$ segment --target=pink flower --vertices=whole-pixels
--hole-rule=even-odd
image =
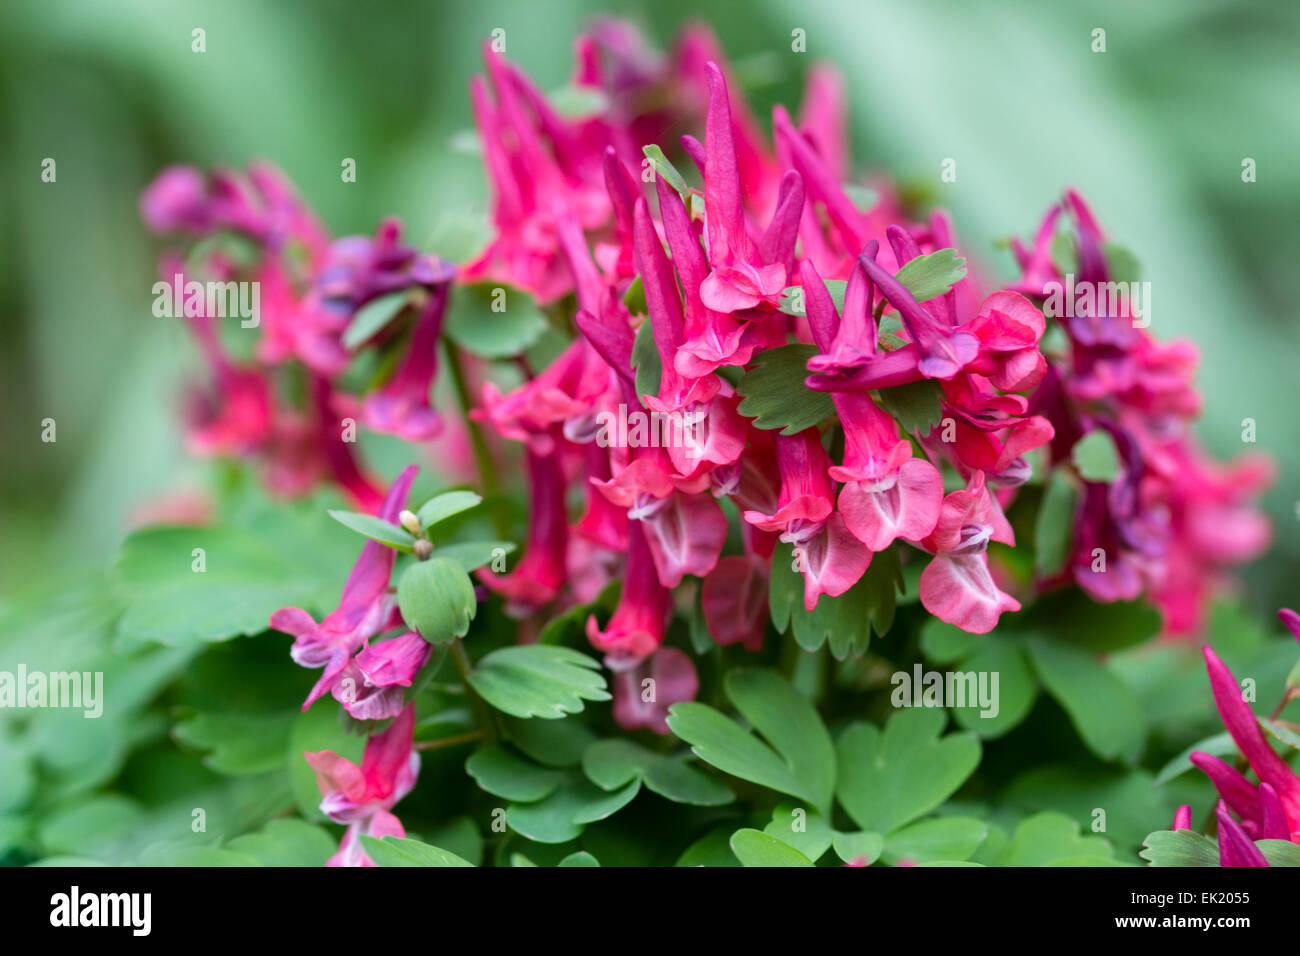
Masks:
[[[1238,749],[1260,781],[1259,787],[1255,787],[1221,761],[1200,752],[1193,754],[1193,762],[1210,776],[1226,804],[1242,818],[1242,825],[1263,839],[1266,827],[1272,838],[1300,841],[1300,778],[1268,743],[1254,713],[1243,697],[1240,684],[1211,648],[1206,645],[1203,649],[1215,702],[1221,718]]]
[[[1020,603],[1001,591],[994,582],[989,569],[986,548],[995,531],[989,517],[993,507],[981,472],[977,471],[971,476],[966,489],[951,492],[944,498],[939,518],[934,531],[921,542],[922,547],[936,555],[922,572],[919,585],[919,596],[924,607],[938,618],[971,633],[987,633],[993,630],[1002,612],[1020,610]]]
[[[898,537],[915,542],[931,533],[938,518],[943,493],[940,472],[927,461],[912,458],[911,444],[899,438],[897,424],[866,393],[834,392],[833,399],[845,437],[845,457],[842,465],[829,468],[830,477],[845,482],[838,504],[847,529],[873,552],[882,551]],[[864,343],[867,356],[874,354],[875,326],[871,316],[873,293],[864,270],[856,268],[847,283],[843,321],[836,314],[830,297],[812,262],[803,260],[800,273],[809,327],[822,354],[809,362],[812,369],[819,359],[841,360],[849,347],[842,336],[846,325],[866,333],[858,339]]]
[[[593,646],[606,655],[606,663],[612,670],[621,671],[634,667],[656,650],[663,641],[668,620],[671,613],[671,593],[660,583],[641,522],[632,522],[628,532],[628,552],[619,604],[605,628],[601,629],[594,614],[588,617],[586,624],[587,635]]]
[[[396,716],[404,705],[404,689],[411,686],[416,676],[429,660],[433,648],[417,632],[407,632],[397,637],[370,644],[347,663],[330,691],[352,717],[359,720],[381,720]]]
[[[704,174],[705,223],[710,272],[700,286],[700,297],[705,307],[724,314],[755,308],[761,304],[776,306],[792,265],[804,196],[803,185],[798,173],[791,171],[782,179],[776,211],[766,234],[757,247],[749,237],[743,208],[739,164],[734,141],[729,97],[725,78],[716,63],[706,63],[710,97],[706,125]]]
[[[777,461],[782,480],[777,510],[770,514],[749,510],[744,512],[745,521],[764,531],[780,532],[781,540],[792,544],[805,582],[804,604],[807,610],[813,610],[822,594],[838,596],[846,592],[860,579],[870,563],[871,553],[866,546],[849,532],[841,515],[835,511],[833,486],[828,474],[829,463],[816,428],[808,428],[793,436],[778,435],[776,439]]]
[[[769,615],[767,562],[752,554],[722,557],[702,583],[701,605],[709,634],[717,644],[725,646],[740,642],[749,652],[761,649]]]
[[[363,835],[378,838],[388,835],[404,837],[405,832],[400,820],[388,811],[414,787],[420,769],[420,759],[412,750],[415,720],[414,703],[404,708],[387,730],[370,738],[367,742],[360,767],[332,751],[306,752],[304,756],[315,772],[322,797],[320,808],[330,819],[348,826],[338,851],[328,862],[326,866],[374,866],[359,839]]]
[[[625,730],[648,729],[663,736],[670,732],[666,722],[668,710],[673,704],[693,700],[698,692],[698,678],[695,667],[689,655],[673,647],[661,647],[635,667],[613,674],[613,712],[616,722]]]
[[[354,654],[373,637],[392,626],[396,611],[396,600],[389,587],[396,552],[374,540],[368,539],[345,585],[338,608],[318,623],[302,608],[282,608],[271,616],[270,627],[296,636],[290,653],[295,662],[305,667],[324,667],[323,673],[301,707],[305,712],[315,700],[332,690]],[[395,525],[418,468],[408,465],[393,484],[378,516]]]
[[[572,288],[571,278],[560,253],[557,222],[562,215],[574,215],[583,229],[594,229],[606,223],[612,210],[603,179],[603,148],[584,143],[574,125],[558,116],[524,74],[486,46],[484,53],[491,84],[476,76],[471,82],[471,98],[493,192],[493,218],[498,234],[478,258],[462,268],[462,281],[501,281],[528,292],[543,304],[558,300]]]
[[[565,484],[558,452],[539,454],[530,447],[527,451],[530,504],[528,536],[523,555],[513,570],[502,577],[486,567],[479,570],[478,578],[491,590],[506,598],[506,613],[515,618],[527,617],[542,608],[556,597],[564,583],[568,524],[565,503]]]

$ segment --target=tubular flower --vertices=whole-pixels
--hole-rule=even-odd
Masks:
[[[1020,610],[1021,604],[997,588],[989,569],[986,549],[995,532],[990,516],[992,505],[981,471],[972,475],[967,487],[945,496],[934,531],[921,541],[921,546],[935,555],[920,577],[919,593],[923,606],[938,618],[972,633],[987,633],[994,629],[1002,612]]]
[[[296,637],[290,653],[294,661],[304,667],[325,668],[301,708],[306,711],[316,699],[332,691],[355,653],[373,637],[401,622],[396,613],[396,600],[389,588],[396,552],[378,541],[368,540],[344,587],[339,606],[319,623],[302,608],[283,608],[271,615],[270,626]],[[395,526],[417,469],[410,465],[396,478],[377,516]]]
[[[1049,419],[1059,437],[1051,443],[1050,460],[1068,461],[1073,445],[1089,432],[1104,431],[1114,440],[1121,466],[1111,482],[1088,482],[1075,513],[1072,573],[1076,583],[1098,601],[1131,600],[1144,593],[1162,610],[1168,634],[1193,635],[1200,631],[1209,597],[1228,581],[1227,568],[1257,556],[1269,545],[1270,529],[1254,498],[1273,480],[1272,466],[1260,456],[1247,456],[1224,468],[1202,453],[1189,429],[1202,404],[1192,382],[1198,355],[1190,342],[1158,343],[1150,333],[1150,295],[1145,283],[1121,281],[1114,264],[1116,253],[1084,198],[1072,190],[1046,214],[1031,247],[1012,243],[1023,274],[1014,288],[1040,302],[1067,333],[1068,355],[1051,370],[1030,404]],[[1051,251],[1067,220],[1078,252],[1076,264],[1063,271]]]
[[[778,467],[782,478],[777,510],[770,514],[750,510],[744,513],[745,520],[761,530],[780,533],[781,540],[792,544],[805,584],[804,603],[807,610],[815,608],[821,595],[837,596],[844,593],[860,579],[870,563],[871,553],[866,546],[849,532],[841,515],[835,511],[833,488],[828,472],[829,464],[816,429],[807,429],[793,436],[779,435],[776,440]]]
[[[387,730],[371,737],[367,742],[360,767],[332,751],[307,752],[303,755],[315,773],[322,798],[320,808],[330,819],[347,827],[338,852],[327,862],[326,866],[376,866],[365,852],[360,837],[405,836],[405,830],[399,819],[390,812],[392,807],[414,788],[421,763],[412,748],[415,722],[415,706],[411,703],[403,709]]]

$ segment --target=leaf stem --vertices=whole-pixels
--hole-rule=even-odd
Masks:
[[[413,749],[417,751],[435,750],[483,739],[485,735],[483,731],[479,730],[430,741],[417,742]]]
[[[495,464],[480,425],[469,414],[473,404],[467,384],[459,347],[449,340],[444,339],[444,349],[453,387],[468,431],[484,496],[490,500],[493,525],[499,537],[507,538],[510,530],[508,518],[500,507],[499,486]]]
[[[461,640],[456,638],[449,647],[448,655],[464,687],[469,705],[481,732],[482,737],[489,743],[494,742],[501,736],[493,710],[476,691],[469,680],[469,674],[472,668],[472,664]]]

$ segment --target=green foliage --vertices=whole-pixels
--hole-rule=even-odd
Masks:
[[[740,414],[753,419],[756,427],[767,430],[780,429],[782,434],[790,436],[834,416],[833,400],[829,394],[808,389],[804,382],[808,374],[806,361],[818,352],[815,346],[796,344],[782,346],[759,353],[740,381],[736,389],[743,398],[739,406]]]
[[[682,703],[671,706],[668,724],[673,733],[690,745],[697,756],[726,773],[809,801],[824,814],[828,814],[835,777],[835,753],[829,735],[812,705],[777,676],[764,670],[741,670],[727,675],[726,691],[739,712],[767,740],[767,744],[715,709],[701,703]]]
[[[447,338],[465,350],[485,359],[504,358],[520,354],[537,342],[548,326],[547,319],[529,294],[494,281],[472,285],[458,285],[451,295],[443,331]]]
[[[1120,466],[1119,455],[1113,439],[1108,432],[1098,429],[1083,436],[1074,446],[1071,453],[1073,462],[1080,475],[1086,480],[1092,482],[1112,482],[1118,477]]]
[[[895,276],[901,282],[919,303],[944,295],[957,283],[966,277],[965,259],[956,255],[956,249],[946,248],[915,258],[903,265]]]
[[[369,857],[378,865],[384,867],[472,867],[472,863],[444,849],[426,844],[414,839],[386,836],[380,839],[362,834],[361,840]]]
[[[398,585],[398,601],[403,619],[427,641],[433,644],[444,644],[465,635],[477,610],[474,588],[463,566],[452,558],[436,555],[429,560],[412,563],[403,573]]]
[[[568,648],[538,644],[504,648],[492,652],[481,660],[467,678],[477,693],[499,710],[516,717],[529,718],[558,719],[582,711],[584,700],[601,701],[610,699],[597,661],[582,653]]]

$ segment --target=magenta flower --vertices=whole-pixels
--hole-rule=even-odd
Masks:
[[[755,308],[761,304],[776,306],[792,265],[804,195],[803,185],[798,173],[791,170],[781,182],[776,211],[761,242],[756,246],[749,236],[743,208],[740,171],[734,140],[730,104],[726,81],[716,62],[706,64],[709,87],[709,106],[707,115],[703,172],[705,180],[705,224],[710,272],[700,285],[700,297],[705,307],[724,314]]]
[[[671,593],[660,582],[642,522],[631,522],[628,534],[627,558],[619,604],[605,628],[600,628],[594,614],[589,616],[586,623],[587,636],[594,647],[605,655],[606,665],[616,671],[625,671],[636,666],[655,651],[663,641],[672,606]]]
[[[339,850],[328,862],[326,866],[375,866],[359,840],[362,835],[380,838],[389,835],[403,838],[406,832],[399,819],[388,811],[414,787],[420,768],[419,756],[412,751],[416,709],[412,703],[403,709],[387,730],[370,738],[367,742],[360,767],[332,751],[307,752],[303,755],[315,772],[322,797],[320,808],[332,821],[348,825]]]
[[[941,475],[928,461],[912,458],[912,445],[899,437],[897,425],[866,393],[836,392],[831,394],[845,435],[844,464],[829,468],[829,477],[845,482],[839,498],[839,507],[848,530],[872,552],[882,551],[898,538],[916,542],[930,533],[938,519],[943,492]],[[809,361],[809,368],[846,367],[840,363],[855,362],[843,332],[850,326],[867,358],[874,353],[876,330],[871,315],[873,294],[869,280],[862,268],[855,268],[846,289],[843,321],[835,313],[833,303],[811,260],[803,260],[800,273],[810,330],[822,354]]]
[[[559,117],[524,74],[485,45],[484,55],[491,84],[476,76],[471,82],[471,98],[493,192],[493,218],[498,234],[476,260],[462,267],[462,281],[500,281],[532,294],[542,305],[559,299],[573,287],[560,251],[557,222],[561,215],[574,215],[583,229],[595,229],[608,221],[611,209],[603,178],[603,149],[583,141],[574,125]]]
[[[359,720],[381,720],[396,716],[402,709],[404,702],[404,688],[409,688],[431,656],[432,646],[415,632],[407,632],[397,637],[370,644],[346,664],[331,689],[331,693],[351,716]]]
[[[529,447],[527,453],[530,500],[528,535],[523,555],[513,570],[505,575],[496,574],[489,568],[479,568],[478,577],[487,587],[505,598],[507,615],[517,618],[527,617],[549,603],[556,597],[564,583],[568,524],[565,503],[565,483],[559,453],[540,454]]]
[[[921,546],[935,555],[923,571],[919,582],[919,596],[924,607],[938,618],[971,633],[987,633],[993,630],[1003,612],[1020,610],[1021,604],[998,588],[989,570],[986,548],[996,531],[990,518],[993,507],[984,480],[984,473],[977,471],[970,477],[967,488],[949,493],[943,500],[940,516],[933,532],[921,542]]]
[[[781,540],[792,544],[805,584],[804,604],[807,610],[814,610],[821,594],[842,595],[860,579],[870,563],[871,551],[848,531],[843,518],[835,509],[833,484],[828,474],[829,463],[817,428],[808,428],[793,436],[777,435],[776,440],[777,462],[781,477],[781,488],[776,512],[768,514],[752,510],[744,511],[745,520],[761,530],[780,533]]]
[[[318,623],[302,608],[282,608],[271,616],[270,627],[295,636],[291,652],[292,659],[301,666],[325,669],[301,707],[305,711],[316,700],[333,689],[354,654],[373,637],[395,625],[396,599],[388,588],[397,552],[373,540],[368,539],[345,585],[338,608]],[[393,484],[379,513],[381,519],[396,525],[418,467],[412,465],[405,468]]]
[[[1251,708],[1243,698],[1240,684],[1211,648],[1205,646],[1203,650],[1217,709],[1225,726],[1243,757],[1247,760],[1260,782],[1257,788],[1221,760],[1200,752],[1192,754],[1192,762],[1209,775],[1226,805],[1240,817],[1242,826],[1257,839],[1268,838],[1287,839],[1300,843],[1300,778],[1269,745]]]
[[[717,644],[724,646],[740,643],[749,651],[761,650],[769,614],[768,597],[768,562],[751,553],[723,557],[702,582],[701,605],[709,634]]]
[[[648,729],[665,736],[670,732],[666,721],[668,710],[673,704],[693,700],[698,692],[698,677],[695,666],[689,655],[673,647],[662,647],[634,667],[613,674],[613,712],[616,722],[625,730]]]

